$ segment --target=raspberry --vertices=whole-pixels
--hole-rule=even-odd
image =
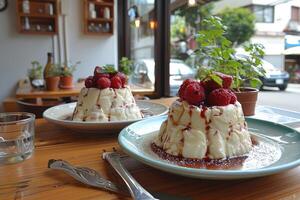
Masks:
[[[222,88],[222,87],[227,89],[230,88],[231,85],[233,80],[232,76],[227,75],[219,72],[214,72],[214,74],[218,75],[222,80],[222,86],[217,83],[211,79],[203,82],[204,87],[207,93],[208,91],[208,93],[216,89],[221,88]]]
[[[117,89],[122,88],[122,81],[120,77],[118,76],[113,76],[111,79],[111,87]]]
[[[200,84],[199,82],[193,82],[189,84],[188,84],[185,89],[184,92],[184,98],[189,104],[196,105],[200,105],[201,102],[205,100],[205,94],[204,89]]]
[[[103,89],[108,88],[111,86],[111,82],[109,78],[104,77],[100,77],[97,81],[97,86],[99,89]]]
[[[231,85],[233,80],[232,76],[224,74],[219,72],[215,72],[215,74],[216,74],[221,78],[223,82],[222,83],[223,88],[230,88]]]
[[[229,104],[230,104],[232,96],[228,90],[223,88],[219,88],[212,91],[208,96],[208,104],[211,106],[225,106]]]
[[[221,85],[220,85],[214,81],[212,80],[208,80],[203,82],[202,83],[203,87],[204,87],[207,94],[216,89],[221,88]]]
[[[231,97],[230,104],[235,104],[236,100],[237,102],[237,97],[234,92],[229,89],[228,90],[229,94],[230,92]]]
[[[121,72],[119,72],[114,76],[117,76],[121,79],[122,83],[122,87],[125,87],[125,85],[127,78],[125,74]]]
[[[94,70],[94,76],[96,76],[98,74],[102,73],[103,69],[102,67],[98,66],[96,66]]]
[[[184,93],[187,86],[191,83],[196,82],[195,80],[191,79],[187,79],[183,81],[182,85],[181,85],[179,90],[178,93],[179,96],[183,101],[184,97]]]
[[[89,77],[85,79],[85,87],[88,88],[94,87],[95,86],[94,82],[95,84],[94,79],[94,77],[93,76],[89,76]]]

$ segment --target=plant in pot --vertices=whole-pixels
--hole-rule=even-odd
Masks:
[[[69,66],[67,65],[66,64],[60,67],[61,71],[61,73],[59,87],[63,89],[70,89],[74,87],[73,82],[73,74],[77,67],[77,65],[81,62],[77,62],[74,64],[71,63]]]
[[[60,79],[60,75],[61,71],[59,66],[55,64],[51,64],[51,66],[52,67],[48,68],[47,73],[45,73],[45,77],[46,89],[50,91],[54,91],[58,89],[58,87]]]
[[[35,88],[42,87],[44,83],[43,80],[43,68],[41,64],[37,61],[32,61],[31,63],[32,67],[27,71],[28,76],[31,86]]]
[[[218,76],[216,72],[220,72],[229,75],[233,77],[233,81],[230,87],[235,93],[239,102],[242,104],[243,111],[246,116],[254,115],[257,96],[259,86],[262,84],[259,77],[263,76],[265,72],[262,66],[261,58],[263,57],[264,53],[262,45],[256,44],[246,44],[242,47],[245,54],[241,55],[237,54],[230,41],[226,37],[226,27],[222,24],[222,20],[218,17],[213,16],[202,21],[203,25],[208,28],[200,31],[196,37],[199,47],[197,54],[202,63],[206,63],[206,67],[202,65],[198,70],[198,78],[203,79],[213,79],[217,84],[222,85],[222,79]]]

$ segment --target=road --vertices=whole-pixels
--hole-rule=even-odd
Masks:
[[[267,105],[276,107],[289,110],[300,112],[300,84],[289,84],[287,89],[285,90],[287,91],[280,91],[276,88],[264,88],[264,90],[259,92],[258,100],[258,104],[261,105]]]

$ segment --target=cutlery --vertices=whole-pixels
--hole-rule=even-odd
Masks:
[[[48,162],[48,168],[54,169],[61,170],[65,172],[77,180],[81,182],[90,186],[96,187],[107,190],[117,193],[122,194],[126,196],[130,196],[130,195],[127,189],[123,187],[121,187],[110,181],[104,178],[96,171],[92,169],[85,167],[76,167],[67,162],[68,161],[51,159]]]
[[[126,184],[127,185],[132,197],[136,200],[159,200],[155,198],[140,185],[130,174],[122,164],[120,159],[121,159],[122,156],[119,153],[115,152],[105,152],[102,154],[102,158],[108,161],[110,164],[116,171],[119,174]]]

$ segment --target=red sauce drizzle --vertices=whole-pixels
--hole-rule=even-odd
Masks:
[[[152,151],[158,155],[159,157],[163,159],[171,162],[180,166],[188,167],[193,168],[198,168],[215,169],[213,170],[222,169],[236,169],[241,168],[243,164],[247,157],[248,156],[243,156],[231,158],[223,159],[211,159],[207,157],[202,159],[190,158],[185,158],[181,156],[176,156],[166,153],[163,149],[152,143],[151,146]]]

